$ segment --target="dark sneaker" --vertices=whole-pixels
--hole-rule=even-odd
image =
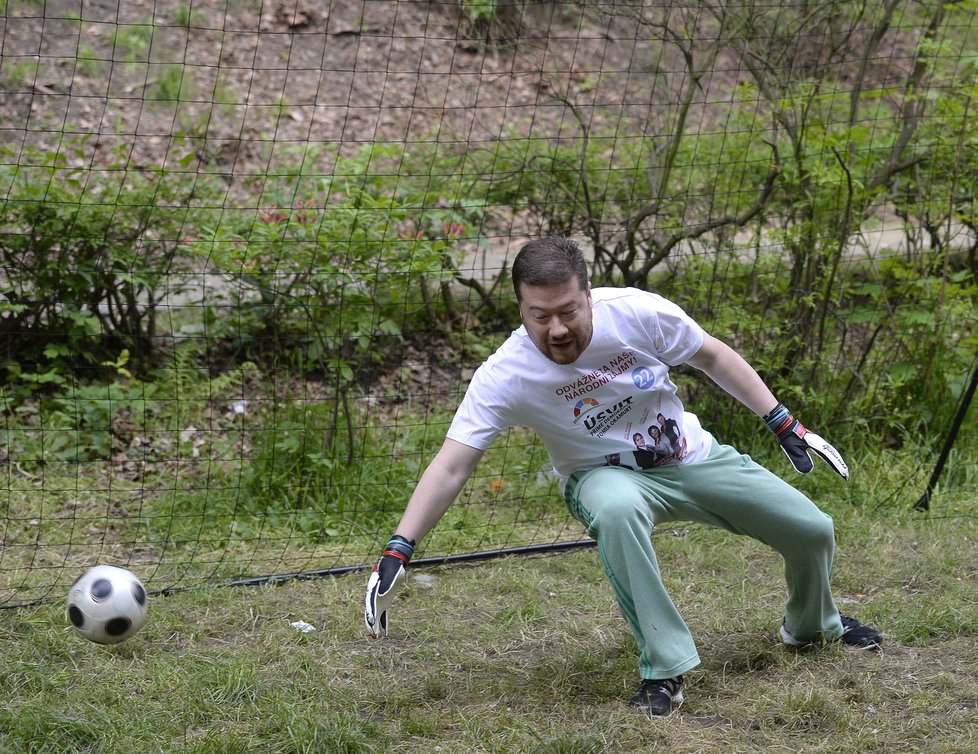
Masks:
[[[644,679],[630,702],[631,706],[637,707],[651,715],[658,716],[668,715],[671,711],[673,703],[680,704],[683,700],[681,686],[684,678],[680,675],[671,679]]]
[[[882,646],[883,638],[881,633],[875,629],[861,624],[858,620],[840,613],[840,617],[845,631],[839,640],[847,646],[860,649],[875,650]]]
[[[840,613],[840,617],[844,631],[838,641],[849,647],[864,650],[877,650],[882,646],[883,638],[880,632],[870,627],[862,625],[858,620]],[[810,645],[817,642],[795,640],[782,623],[779,633],[782,642],[790,646],[800,647]]]

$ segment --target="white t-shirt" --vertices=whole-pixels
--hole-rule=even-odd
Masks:
[[[684,411],[668,368],[685,362],[701,348],[704,332],[681,308],[660,296],[632,288],[592,288],[593,332],[590,344],[573,364],[558,365],[540,353],[523,327],[518,328],[475,373],[447,433],[447,438],[484,451],[500,433],[517,424],[532,428],[543,441],[561,485],[573,472],[610,464],[645,469],[669,464],[694,462],[707,456],[713,439],[693,414]]]

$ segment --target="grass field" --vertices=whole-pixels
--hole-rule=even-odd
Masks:
[[[887,638],[884,651],[873,654],[841,649],[789,650],[775,639],[784,597],[778,557],[755,542],[697,526],[657,534],[657,549],[668,584],[697,639],[703,664],[687,676],[685,704],[668,719],[648,719],[625,705],[638,681],[634,643],[617,609],[593,548],[551,556],[412,570],[412,583],[392,609],[390,638],[369,642],[362,627],[361,608],[365,573],[262,587],[210,588],[153,597],[147,626],[129,642],[107,649],[76,637],[64,619],[62,603],[0,612],[0,752],[403,752],[824,752],[978,752],[978,531],[973,490],[961,488],[936,498],[931,514],[912,513],[908,504],[879,510],[835,499],[822,503],[837,524],[836,595],[843,610],[878,626]],[[309,623],[317,630],[303,633],[291,623]]]

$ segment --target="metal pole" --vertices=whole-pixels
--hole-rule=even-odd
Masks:
[[[957,412],[947,436],[940,456],[926,488],[923,494],[914,506],[914,510],[929,510],[931,496],[938,482],[968,411],[978,383],[978,351],[976,357],[970,382],[963,396]]]

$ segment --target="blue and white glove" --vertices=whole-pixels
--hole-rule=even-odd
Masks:
[[[777,436],[782,449],[798,473],[806,474],[812,471],[814,465],[810,452],[814,452],[834,471],[847,481],[849,477],[848,467],[838,451],[830,444],[818,435],[806,429],[788,410],[784,405],[779,403],[769,414],[763,417],[768,428]]]
[[[404,583],[407,567],[414,552],[415,543],[399,535],[394,535],[388,543],[383,554],[376,564],[368,580],[365,602],[365,625],[371,638],[378,638],[380,628],[386,637],[388,630],[387,612],[396,593]]]

